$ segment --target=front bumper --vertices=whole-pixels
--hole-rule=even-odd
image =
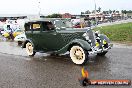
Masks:
[[[108,47],[109,48],[105,48],[99,49],[94,47],[93,49],[92,47],[92,51],[88,51],[89,55],[93,55],[99,53],[106,52],[113,47],[113,44],[109,44]]]

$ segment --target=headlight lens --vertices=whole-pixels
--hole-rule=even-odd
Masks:
[[[98,41],[97,43],[96,41],[96,47],[100,46],[99,45]]]
[[[106,40],[103,40],[103,43],[104,45],[108,43],[107,42]]]

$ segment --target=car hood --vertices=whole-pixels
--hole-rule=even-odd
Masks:
[[[87,31],[89,29],[79,28],[68,28],[64,30],[59,30],[56,32],[61,33],[74,33],[79,32],[83,33]]]

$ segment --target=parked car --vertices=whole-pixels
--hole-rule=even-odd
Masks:
[[[72,27],[75,28],[81,28],[81,26],[80,22],[78,22]]]
[[[17,35],[14,39],[15,42],[18,42],[18,45],[22,44],[25,40],[26,41],[27,38],[26,37],[25,33],[24,33]]]
[[[4,29],[2,28],[0,28],[0,34],[2,35],[4,33]]]
[[[12,33],[13,40],[17,35],[19,35],[23,33],[23,31],[19,29],[18,29],[16,30]],[[2,35],[6,38],[10,39],[11,35],[10,37],[10,33],[9,30],[5,30]]]
[[[23,30],[19,29],[16,29],[13,33],[14,38],[19,35],[23,33]]]
[[[56,54],[63,54],[69,51],[71,60],[73,61],[73,63],[80,65],[86,63],[89,57],[87,57],[91,54],[96,54],[102,56],[103,56],[107,53],[110,48],[111,50],[112,45],[110,42],[109,38],[105,35],[95,31],[91,29],[85,28],[80,29],[76,28],[71,28],[67,27],[65,22],[63,20],[59,19],[52,19],[44,18],[46,19],[33,20],[25,23],[25,32],[27,39],[23,44],[22,47],[25,48],[26,48],[27,54],[30,56],[34,56],[36,52],[43,51],[47,53]]]

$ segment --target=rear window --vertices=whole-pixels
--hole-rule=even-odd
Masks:
[[[25,26],[26,31],[40,31],[41,24],[39,23],[26,23]]]
[[[35,23],[31,26],[33,26],[33,30],[35,31],[39,31],[40,29],[40,24],[39,23]]]
[[[40,31],[41,24],[39,23],[32,23],[32,27],[33,31]]]

